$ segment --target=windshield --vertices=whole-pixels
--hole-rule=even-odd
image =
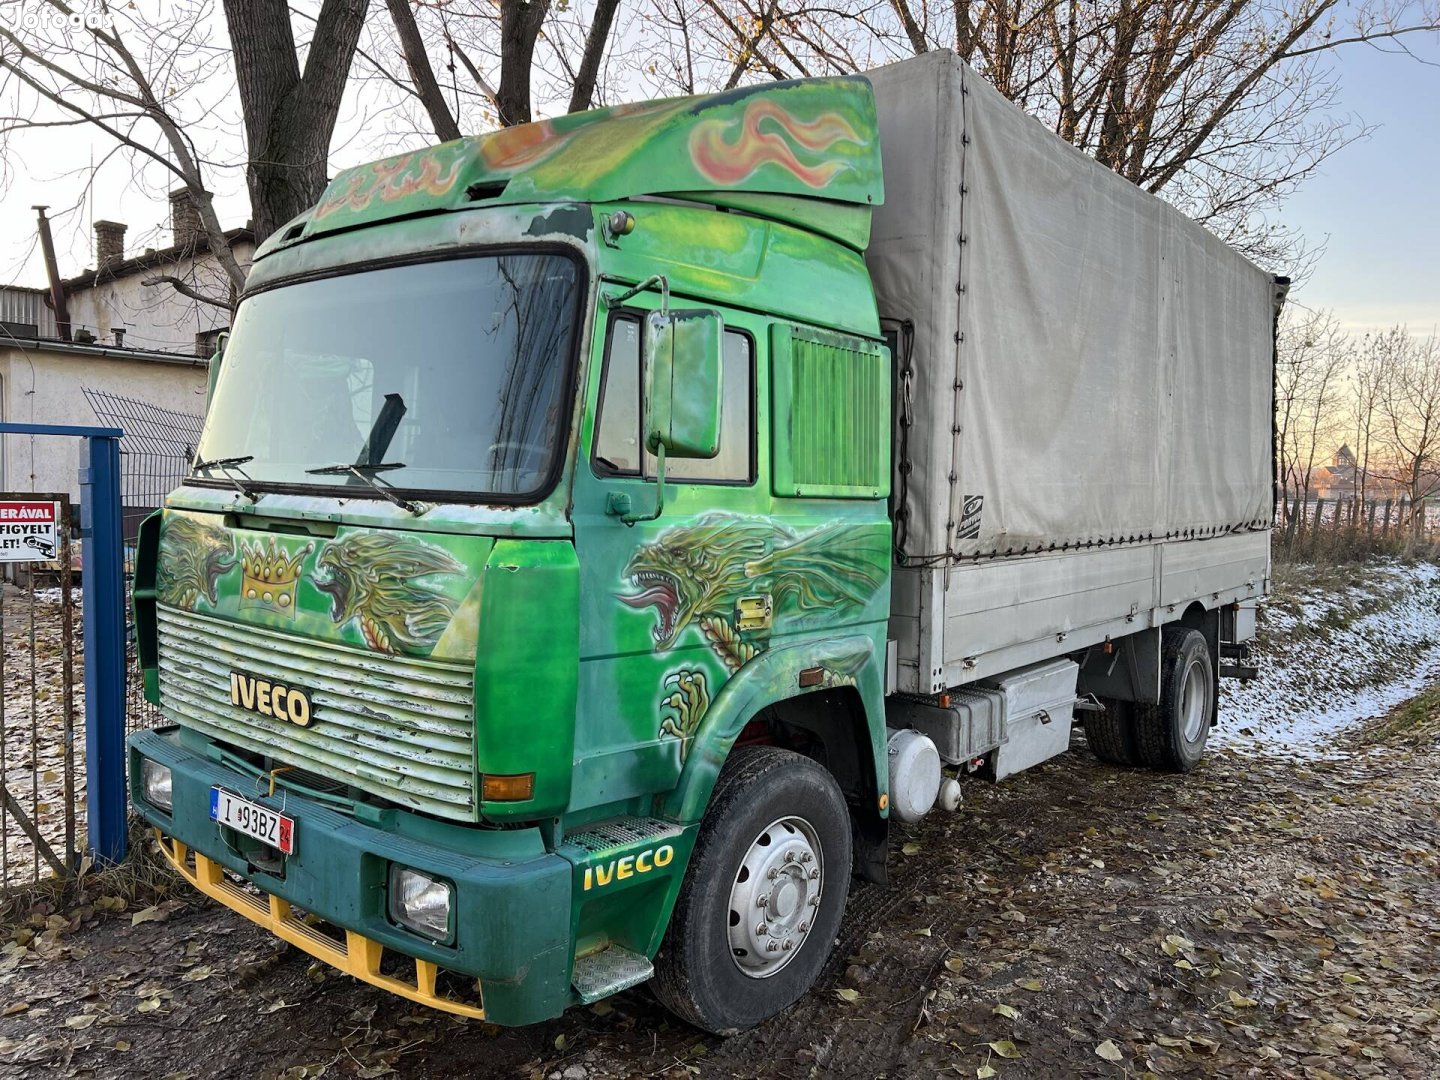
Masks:
[[[218,483],[232,477],[252,487],[328,485],[373,498],[376,485],[414,492],[458,493],[513,499],[542,495],[563,447],[579,291],[577,262],[561,254],[531,253],[472,257],[397,266],[292,284],[250,296],[239,308],[197,454],[195,475]]]

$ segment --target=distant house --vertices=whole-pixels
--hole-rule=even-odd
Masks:
[[[1341,500],[1358,499],[1363,485],[1366,501],[1402,498],[1407,493],[1401,485],[1377,475],[1379,466],[1372,460],[1368,474],[1362,477],[1356,455],[1346,443],[1334,455],[1329,465],[1315,466],[1310,475],[1309,495],[1311,499]]]
[[[0,287],[0,419],[23,423],[85,425],[101,423],[85,393],[86,389],[190,418],[203,415],[208,362],[219,333],[228,327],[230,311],[183,296],[168,284],[146,285],[142,282],[159,274],[178,278],[198,292],[228,297],[229,285],[200,228],[198,215],[183,191],[171,195],[172,245],[128,255],[124,251],[125,224],[102,221],[95,223],[95,266],[59,282],[68,319],[68,337],[57,316],[49,288]],[[78,499],[79,447],[74,440],[10,435],[0,438],[0,487],[7,491],[66,492]],[[225,234],[242,267],[251,261],[255,244],[250,229],[234,229]]]

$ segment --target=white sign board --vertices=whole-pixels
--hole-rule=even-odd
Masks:
[[[0,499],[0,562],[50,561],[56,559],[59,551],[59,503],[55,501],[6,497]]]

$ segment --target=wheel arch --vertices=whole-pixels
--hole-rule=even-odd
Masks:
[[[872,880],[883,880],[888,816],[888,763],[885,752],[883,685],[883,653],[870,636],[855,635],[774,647],[745,665],[717,694],[693,738],[679,782],[663,806],[664,815],[687,825],[700,819],[708,805],[720,772],[742,732],[754,721],[763,722],[774,744],[799,751],[827,768],[839,783],[850,807],[856,846],[856,872]],[[821,670],[821,685],[801,687],[801,673]]]

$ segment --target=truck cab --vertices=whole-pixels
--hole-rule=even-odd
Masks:
[[[829,952],[852,870],[883,877],[887,782],[884,690],[889,592],[890,364],[862,254],[882,187],[872,98],[863,79],[788,84],[564,117],[407,154],[339,174],[316,206],[261,246],[224,353],[212,363],[211,400],[192,475],[143,526],[134,597],[146,692],[171,725],[130,738],[133,806],[155,829],[164,855],[199,889],[337,968],[417,1002],[506,1025],[537,1021],[649,978],[675,1011],[714,1031],[747,1027],[803,993]],[[718,878],[692,865],[692,855],[724,866]]]

